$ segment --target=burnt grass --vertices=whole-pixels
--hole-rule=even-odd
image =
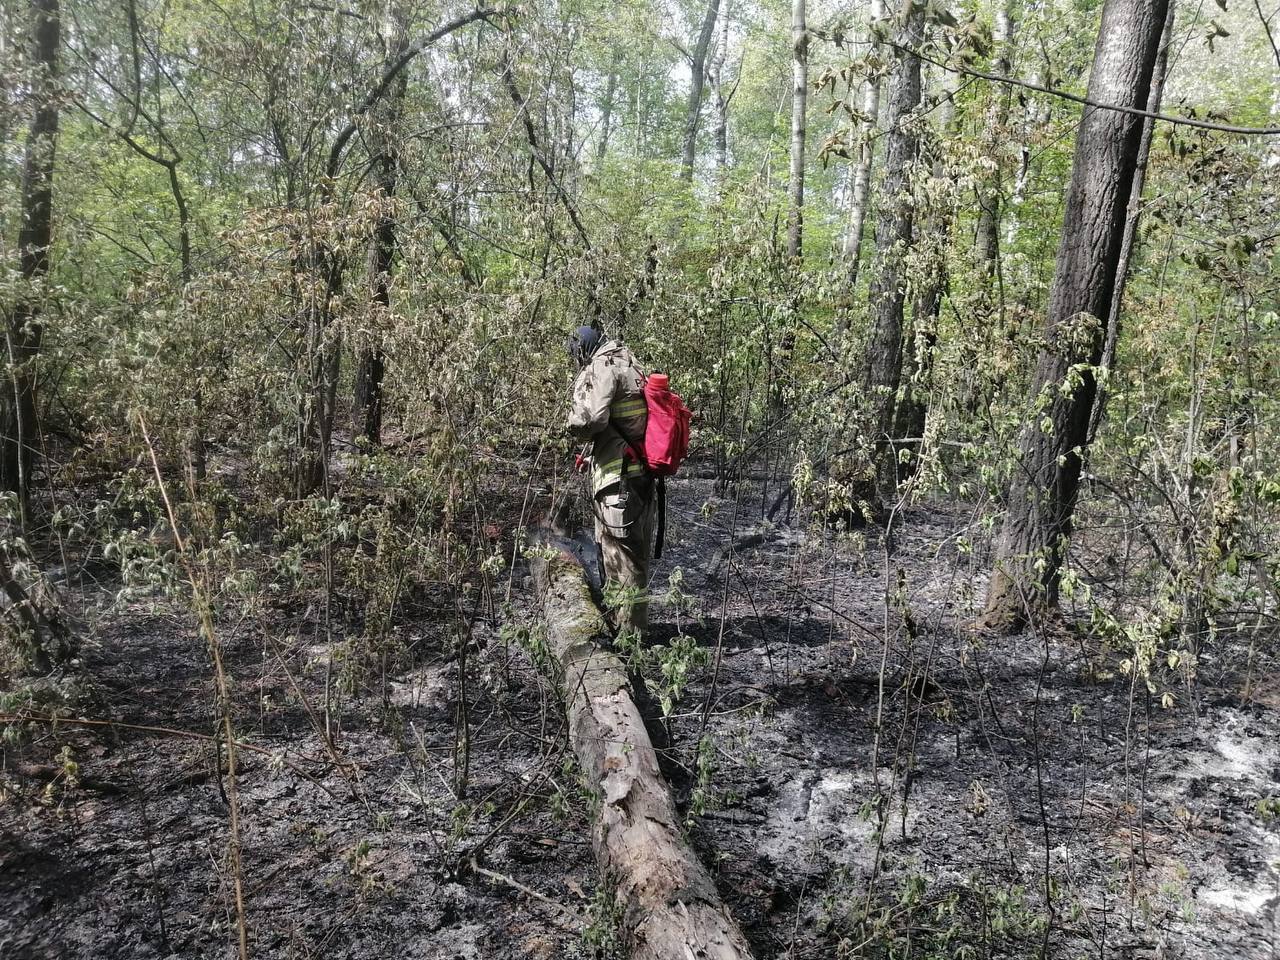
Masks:
[[[1005,638],[969,630],[985,581],[984,536],[963,504],[919,504],[896,517],[891,557],[878,528],[842,535],[777,528],[724,563],[721,549],[754,527],[760,509],[715,498],[706,482],[672,483],[667,553],[656,566],[651,661],[679,634],[693,639],[704,655],[669,718],[651,717],[673,790],[689,817],[689,835],[760,957],[1273,957],[1280,948],[1280,829],[1259,802],[1280,794],[1280,678],[1273,649],[1255,651],[1250,698],[1243,697],[1249,637],[1223,628],[1205,642],[1195,687],[1159,685],[1154,695],[1117,669],[1125,654],[1069,628]],[[349,666],[315,608],[284,604],[218,626],[234,688],[243,894],[253,957],[424,958],[593,957],[615,950],[605,885],[590,854],[590,802],[567,752],[561,711],[522,639],[538,624],[525,573],[517,567],[509,606],[504,573],[492,608],[461,641],[451,603],[424,601],[403,610],[395,630],[411,661],[336,685],[330,708],[331,750],[323,737],[325,673],[344,680]],[[0,785],[0,958],[234,957],[236,918],[228,845],[227,758],[215,749],[214,685],[206,648],[184,606],[158,597],[119,601],[109,582],[76,593],[89,633],[82,664],[97,690],[78,715],[111,724],[29,724],[5,750]],[[683,602],[664,597],[676,569]]]

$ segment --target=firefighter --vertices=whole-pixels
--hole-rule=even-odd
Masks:
[[[577,439],[590,442],[589,464],[595,532],[603,560],[603,576],[607,590],[617,589],[617,626],[642,636],[647,628],[647,588],[655,518],[654,481],[642,459],[647,416],[643,373],[631,351],[617,339],[605,339],[595,328],[577,327],[569,341],[569,353],[579,369],[573,385],[568,430]]]

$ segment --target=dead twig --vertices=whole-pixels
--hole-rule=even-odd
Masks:
[[[581,927],[585,924],[583,918],[579,912],[520,882],[511,877],[478,865],[477,859],[473,856],[469,862],[470,869],[476,874],[507,885],[520,892],[547,905],[568,918]]]

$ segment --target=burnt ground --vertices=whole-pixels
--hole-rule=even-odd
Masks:
[[[668,553],[656,567],[655,592],[665,594],[674,570],[683,600],[657,605],[648,652],[651,694],[661,694],[660,666],[677,635],[692,639],[691,681],[666,723],[668,772],[691,821],[690,834],[761,957],[905,956],[964,957],[1038,956],[1073,957],[1274,957],[1280,949],[1280,827],[1258,804],[1280,793],[1280,675],[1273,650],[1256,655],[1250,699],[1243,698],[1246,639],[1222,631],[1204,645],[1196,686],[1147,689],[1117,669],[1126,654],[1062,629],[1049,636],[979,637],[967,631],[986,563],[966,546],[983,538],[968,510],[952,505],[916,506],[898,518],[895,554],[887,561],[878,530],[840,537],[782,529],[720,564],[718,552],[759,513],[713,498],[706,483],[673,484]],[[442,610],[415,609],[398,625],[416,665],[365,681],[332,703],[333,753],[322,736],[324,678],[331,650],[314,609],[276,608],[218,625],[235,688],[243,888],[253,957],[581,958],[608,954],[612,929],[589,846],[588,800],[567,757],[559,711],[519,638],[537,619],[518,574],[512,609],[477,626],[462,690],[450,622]],[[114,725],[32,725],[6,750],[0,800],[0,956],[5,958],[230,957],[236,953],[224,759],[214,756],[213,680],[204,645],[185,610],[162,597],[118,600],[109,585],[79,595],[91,633],[83,664],[97,684],[96,702],[80,713]],[[469,756],[459,753],[458,718],[466,715]],[[66,776],[62,750],[77,764],[74,783]]]

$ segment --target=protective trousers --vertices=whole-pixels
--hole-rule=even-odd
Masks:
[[[606,600],[617,602],[616,613],[618,630],[629,628],[643,637],[648,625],[648,600],[649,562],[652,555],[656,507],[652,479],[646,478],[602,490],[595,499],[595,532],[603,557]]]

